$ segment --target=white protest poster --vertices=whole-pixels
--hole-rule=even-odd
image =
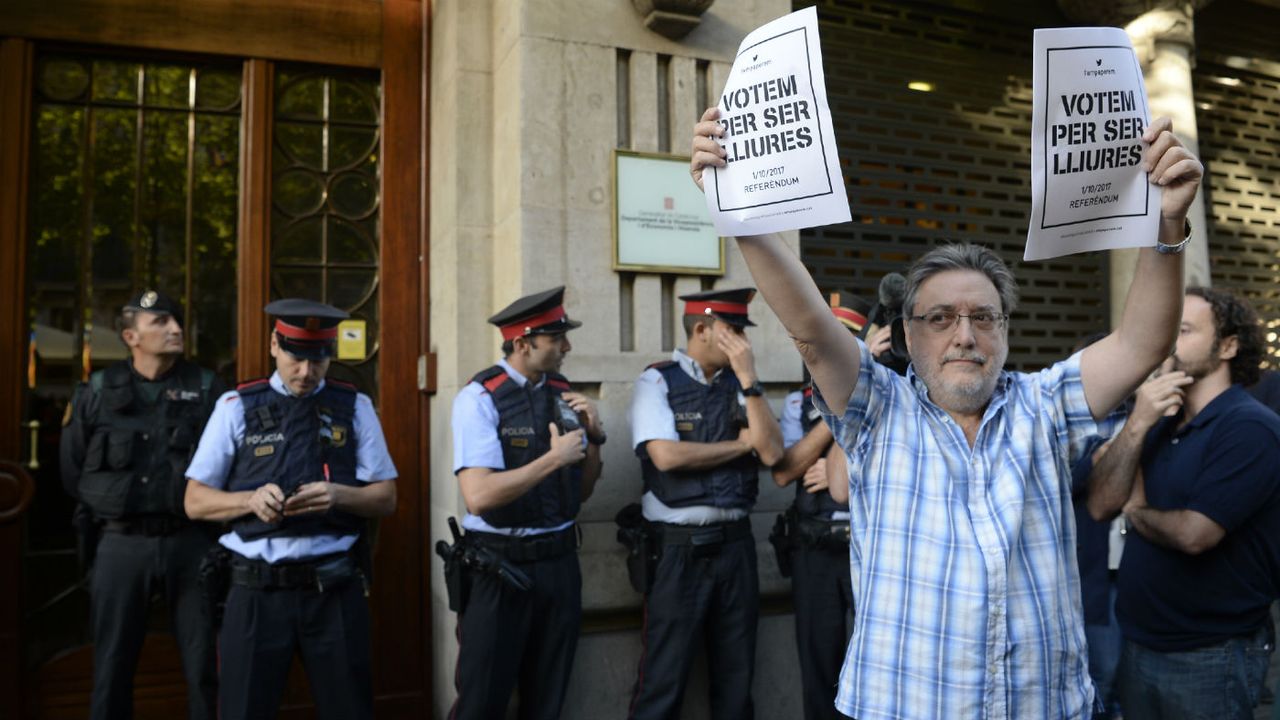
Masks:
[[[704,176],[705,198],[718,233],[728,236],[762,234],[850,221],[850,212],[839,163],[826,93],[815,7],[810,7],[770,22],[749,34],[741,44],[720,99],[720,122],[726,131],[720,141],[727,153],[725,168],[711,168]]]
[[[1079,252],[1153,245],[1156,240],[1160,201],[1160,188],[1151,185],[1140,163],[1145,145],[1140,138],[1150,119],[1142,71],[1127,34],[1119,28],[1070,28],[1062,29],[1037,29],[1034,34],[1033,90],[1032,208],[1024,260],[1042,260]]]

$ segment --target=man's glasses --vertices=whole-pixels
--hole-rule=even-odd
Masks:
[[[938,310],[921,315],[908,316],[911,321],[923,321],[931,331],[941,333],[951,329],[960,318],[967,318],[973,330],[979,332],[989,333],[1001,328],[1007,319],[1007,315],[989,311],[978,311],[966,315],[951,311]]]

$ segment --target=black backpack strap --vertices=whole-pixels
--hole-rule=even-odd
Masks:
[[[487,391],[491,392],[503,381],[509,378],[509,376],[504,368],[496,364],[479,372],[472,377],[470,382],[474,382],[484,386]]]
[[[546,374],[546,385],[558,394],[571,391],[571,386],[566,377],[557,373],[550,372]]]
[[[353,397],[359,392],[357,388],[353,383],[326,377],[325,382],[327,387],[331,387],[332,389],[348,393]]]
[[[336,416],[343,422],[352,423],[355,413],[355,406],[358,395],[358,391],[355,385],[342,381],[326,378],[321,400],[323,404],[323,409]]]
[[[270,389],[269,378],[263,377],[239,383],[236,387],[236,392],[243,397],[247,395],[266,391]]]
[[[253,423],[256,431],[269,431],[277,427],[279,423],[270,403],[265,402],[269,397],[262,394],[271,391],[268,378],[261,378],[237,384],[236,391],[239,395],[244,406],[246,423]]]
[[[522,391],[522,387],[499,365],[495,365],[473,376],[472,381],[481,385],[491,396],[500,414],[508,411],[518,405],[527,402],[527,395]]]
[[[690,377],[678,363],[673,361],[652,365],[663,377],[667,385],[667,391],[668,403],[673,407],[678,403],[683,401],[687,396],[701,395],[706,392],[705,386]]]

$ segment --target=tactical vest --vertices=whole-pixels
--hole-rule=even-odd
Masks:
[[[650,365],[664,377],[668,389],[667,400],[674,414],[679,440],[687,442],[712,443],[736,439],[746,421],[738,400],[741,388],[734,372],[720,372],[708,386],[693,379],[673,360]],[[747,509],[753,506],[758,493],[758,463],[751,453],[712,469],[664,472],[655,467],[643,444],[636,452],[640,458],[645,487],[667,506],[677,508],[697,505]]]
[[[169,515],[184,518],[185,470],[197,444],[211,405],[208,395],[214,378],[213,373],[179,359],[165,379],[156,401],[148,403],[135,385],[129,361],[123,361],[94,373],[90,380],[90,389],[98,398],[98,408],[87,431],[88,439],[84,462],[77,489],[81,498],[99,519],[116,519],[142,515]]]
[[[270,482],[276,484],[288,499],[303,484],[324,480],[356,487],[364,485],[356,477],[356,441],[353,430],[357,392],[353,385],[327,379],[322,389],[304,397],[283,394],[271,388],[269,380],[265,378],[240,384],[237,388],[244,414],[245,436],[236,451],[226,490],[233,492],[254,490]],[[365,519],[344,511],[332,509],[326,512],[287,517],[275,523],[265,523],[251,513],[233,522],[233,530],[244,540],[272,537],[357,534],[365,528]]]
[[[802,515],[824,520],[831,520],[833,512],[843,512],[848,510],[847,504],[840,504],[832,498],[828,490],[812,493],[807,492],[803,482],[798,480],[795,484],[796,488],[795,508]],[[813,389],[811,385],[804,388],[801,409],[801,426],[805,434],[822,421],[821,414],[813,400]]]
[[[499,414],[498,430],[505,468],[509,470],[525,466],[551,449],[548,425],[556,421],[564,433],[579,428],[577,417],[559,398],[570,389],[567,379],[555,373],[547,373],[545,382],[536,390],[528,381],[522,386],[500,366],[495,365],[477,374],[471,381],[480,384],[491,397]],[[561,468],[544,478],[531,489],[508,504],[480,515],[484,521],[495,528],[537,528],[554,527],[576,519],[581,503],[581,467],[574,465]]]

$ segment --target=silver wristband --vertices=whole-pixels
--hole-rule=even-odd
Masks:
[[[1184,229],[1185,237],[1181,242],[1172,245],[1161,243],[1158,239],[1155,247],[1158,253],[1165,254],[1179,254],[1183,252],[1192,238],[1192,228],[1189,219],[1184,219]]]

